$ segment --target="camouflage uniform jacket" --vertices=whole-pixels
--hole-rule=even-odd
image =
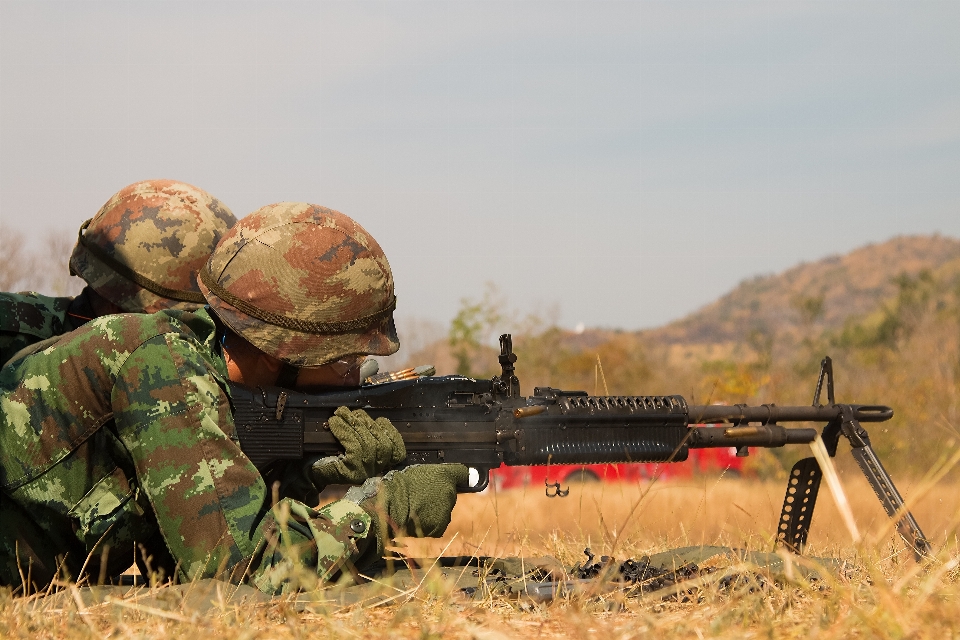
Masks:
[[[38,586],[65,573],[73,578],[117,575],[137,556],[138,563],[176,573],[180,581],[221,575],[235,581],[248,579],[266,592],[309,587],[351,565],[369,545],[370,516],[354,503],[341,500],[316,511],[288,497],[271,506],[271,494],[259,473],[233,440],[234,425],[226,384],[227,372],[212,316],[205,308],[197,312],[165,311],[150,315],[130,314],[99,317],[40,352],[4,367],[0,378],[0,584],[19,585],[23,579]]]
[[[87,321],[93,314],[77,314],[78,303],[86,302],[82,295],[78,298],[64,297],[51,297],[32,292],[14,293],[0,292],[0,365],[5,363],[20,350],[37,342],[72,331]]]

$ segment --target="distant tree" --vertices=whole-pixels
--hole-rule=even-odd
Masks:
[[[824,311],[825,296],[822,292],[819,296],[796,296],[791,301],[791,307],[795,309],[799,314],[803,325],[808,328],[812,326],[816,321],[823,317]]]
[[[77,295],[84,285],[83,280],[70,275],[68,263],[75,241],[72,232],[54,231],[49,232],[44,239],[42,249],[32,250],[21,232],[5,227],[0,234],[0,291],[22,291],[29,290],[55,296],[64,296]]]
[[[481,350],[482,346],[487,344],[497,327],[504,319],[504,304],[501,293],[493,283],[487,283],[483,297],[480,301],[474,301],[466,298],[462,299],[460,309],[451,323],[448,339],[452,352],[457,364],[457,373],[466,376],[474,375],[473,361]]]
[[[5,227],[0,234],[0,291],[16,291],[30,287],[30,283],[37,271],[34,267],[34,258],[26,249],[23,235],[18,231]]]
[[[883,304],[880,310],[861,320],[849,322],[834,342],[840,347],[873,348],[880,347],[891,350],[897,350],[904,342],[908,340],[919,325],[921,320],[928,311],[929,303],[938,290],[938,284],[930,270],[923,270],[915,277],[903,272],[891,280],[897,286],[897,292],[893,299]]]

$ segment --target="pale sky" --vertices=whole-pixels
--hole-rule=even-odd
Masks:
[[[171,178],[195,184],[224,201],[239,216],[280,200],[306,201],[335,208],[359,220],[381,243],[395,271],[399,317],[450,320],[463,297],[479,298],[486,282],[495,282],[515,309],[534,312],[556,305],[562,326],[653,327],[680,317],[724,294],[742,280],[902,234],[960,233],[960,2],[507,2],[384,2],[0,1],[0,231],[14,227],[38,239],[53,228],[73,231],[123,185],[149,178]]]

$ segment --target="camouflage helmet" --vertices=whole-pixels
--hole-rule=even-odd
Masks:
[[[70,273],[83,278],[93,290],[125,311],[150,313],[165,309],[197,309],[206,303],[196,283],[197,274],[225,232],[236,223],[236,218],[224,204],[201,189],[184,183],[168,180],[150,180],[129,185],[111,197],[95,216],[82,225],[70,262]]]
[[[243,218],[226,234],[200,273],[200,286],[211,308],[228,327],[265,353],[296,367],[318,366],[353,354],[389,355],[400,348],[392,315],[396,304],[391,268],[379,244],[355,221],[340,212],[312,204],[287,202],[266,206]]]

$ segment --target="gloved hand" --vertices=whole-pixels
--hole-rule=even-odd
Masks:
[[[398,471],[392,471],[380,478],[371,478],[360,486],[349,489],[344,499],[354,502],[373,516],[373,526],[377,544],[376,549],[369,549],[371,556],[381,557],[389,540],[397,535],[441,537],[450,522],[457,497],[456,485],[466,485],[469,477],[468,468],[460,464],[412,465]]]
[[[406,457],[406,450],[400,434],[387,418],[372,419],[364,410],[352,410],[340,406],[328,422],[330,430],[344,448],[344,454],[314,459],[308,462],[305,472],[320,492],[329,484],[361,484],[367,479],[382,475],[392,467],[404,461]]]

